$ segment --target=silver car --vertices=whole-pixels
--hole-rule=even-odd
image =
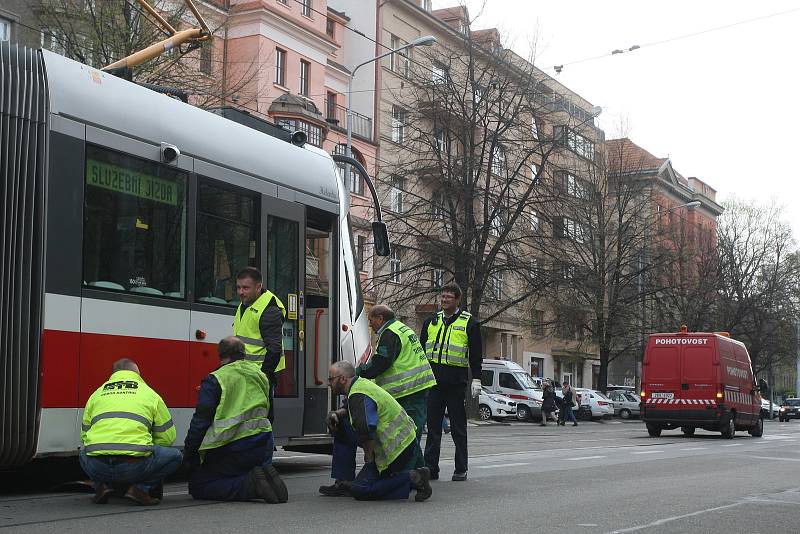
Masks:
[[[632,393],[625,391],[608,391],[607,396],[614,402],[614,415],[626,419],[640,415],[640,401],[638,397]]]

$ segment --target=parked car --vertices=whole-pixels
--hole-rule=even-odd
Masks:
[[[779,412],[779,419],[781,422],[788,421],[795,418],[800,418],[800,398],[787,398],[781,405]]]
[[[608,398],[613,402],[614,410],[614,415],[622,418],[623,419],[628,419],[634,416],[638,417],[640,414],[640,399],[635,395],[627,391],[609,391],[607,394]]]
[[[493,418],[498,419],[509,417],[516,417],[517,410],[515,401],[505,396],[489,392],[487,388],[482,388],[479,398],[479,405],[478,412],[480,419],[485,421]]]
[[[535,419],[540,419],[543,394],[542,390],[537,388],[533,378],[519,365],[511,361],[503,360],[483,359],[481,379],[482,386],[492,393],[501,395],[511,398],[517,403],[516,408],[517,419],[523,421]]]
[[[576,415],[581,419],[588,420],[613,416],[614,412],[614,404],[609,398],[599,391],[582,388],[574,388],[578,398],[579,408]]]
[[[767,399],[762,399],[761,404],[761,414],[763,418],[779,418],[780,416],[780,404],[776,402],[772,402],[772,413],[770,417],[770,401]]]

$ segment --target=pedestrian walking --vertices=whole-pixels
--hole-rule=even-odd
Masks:
[[[338,492],[336,496],[348,494],[359,500],[374,500],[407,499],[412,488],[416,490],[415,501],[425,501],[433,494],[430,482],[430,471],[426,467],[414,468],[419,449],[414,421],[388,392],[370,380],[355,376],[355,368],[348,361],[338,361],[329,368],[328,382],[333,395],[347,395],[347,407],[328,413],[327,424],[339,443],[352,442],[363,448],[365,464],[352,482],[342,481],[341,485],[348,492]]]
[[[555,414],[557,407],[557,397],[550,382],[549,381],[544,384],[542,406],[541,410],[542,414],[542,421],[540,426],[546,426],[548,416],[557,421]]]
[[[163,480],[178,469],[181,463],[181,452],[171,447],[176,437],[176,430],[169,411],[162,399],[142,378],[137,364],[130,359],[124,358],[113,363],[111,377],[91,395],[84,409],[81,436],[83,444],[79,457],[80,464],[92,481],[95,490],[94,503],[104,505],[116,490],[124,491],[124,497],[140,505],[154,505],[159,503],[163,493]]]
[[[285,358],[282,343],[282,327],[286,314],[285,306],[277,296],[263,287],[262,273],[255,267],[245,267],[237,273],[236,287],[240,302],[234,317],[233,334],[245,344],[245,359],[258,364],[267,377],[270,385],[269,393],[270,421],[274,421],[274,397],[277,384],[277,374],[285,368]]]
[[[421,331],[420,340],[425,350],[437,383],[430,391],[428,398],[427,424],[428,432],[425,445],[425,462],[430,469],[432,479],[438,479],[443,417],[446,410],[449,415],[451,434],[455,447],[455,470],[452,477],[453,482],[467,480],[468,459],[467,440],[467,423],[465,401],[470,369],[472,374],[471,393],[477,396],[481,388],[482,343],[479,324],[474,316],[460,308],[462,290],[456,283],[444,285],[440,292],[441,310],[433,318],[426,321]]]
[[[578,426],[574,412],[578,407],[575,393],[570,384],[565,382],[562,387],[562,408],[559,415],[559,422],[561,426],[564,426],[567,420],[571,420],[574,426]]]
[[[245,358],[245,346],[238,338],[231,336],[220,341],[218,347],[220,366],[202,381],[195,410],[184,444],[185,462],[191,471],[189,482],[189,493],[195,499],[230,501],[243,501],[262,499],[269,503],[288,502],[288,490],[272,463],[274,443],[269,415],[269,384],[265,374]]]

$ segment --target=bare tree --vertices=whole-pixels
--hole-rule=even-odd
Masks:
[[[31,8],[42,31],[42,40],[44,46],[73,59],[98,68],[105,66],[156,43],[169,35],[135,0],[37,0]],[[134,68],[130,74],[132,81],[174,89],[188,94],[191,103],[200,107],[221,106],[234,95],[245,100],[251,82],[260,68],[259,62],[255,60],[233,66],[228,64],[222,40],[212,36],[223,34],[229,19],[217,10],[204,9],[208,12],[212,38],[199,45],[193,44],[185,45]],[[172,0],[157,0],[151,4],[174,29],[196,24],[196,21],[183,2]]]

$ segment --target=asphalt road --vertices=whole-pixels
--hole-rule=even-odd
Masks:
[[[434,494],[428,502],[358,502],[349,498],[326,498],[317,494],[318,485],[328,484],[329,457],[279,452],[274,461],[289,486],[290,502],[279,506],[260,503],[221,503],[193,501],[187,494],[185,482],[167,484],[165,502],[154,508],[133,507],[118,499],[104,506],[90,504],[90,494],[74,492],[11,492],[0,497],[0,532],[186,532],[365,532],[524,532],[573,533],[648,532],[658,533],[695,532],[766,533],[795,530],[800,520],[800,422],[765,424],[764,438],[753,438],[741,431],[734,440],[724,440],[717,434],[700,431],[691,439],[676,431],[665,432],[660,438],[649,438],[642,423],[614,421],[582,424],[576,428],[519,423],[470,427],[470,466],[468,482],[451,482],[452,460],[442,463],[442,480],[433,482]],[[452,443],[447,440],[443,458],[452,458]]]

